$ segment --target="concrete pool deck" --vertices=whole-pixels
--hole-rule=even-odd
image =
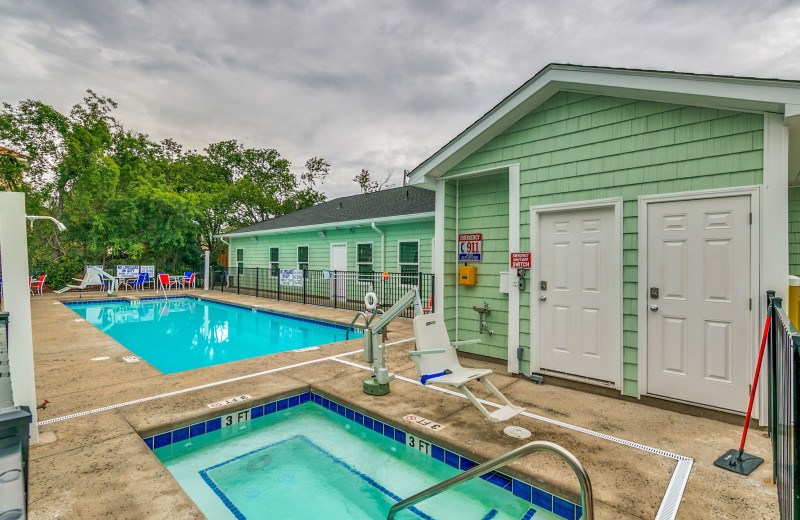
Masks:
[[[204,517],[142,441],[141,437],[242,408],[240,403],[210,410],[206,405],[245,393],[253,397],[250,406],[310,389],[477,460],[492,458],[529,441],[504,436],[503,427],[513,424],[532,430],[532,440],[550,440],[567,448],[585,465],[593,484],[597,519],[654,519],[677,463],[672,459],[523,415],[499,424],[488,423],[467,400],[401,380],[392,381],[389,396],[368,396],[361,391],[361,380],[369,375],[361,357],[362,339],[351,340],[304,352],[286,352],[173,374],[163,374],[145,362],[127,363],[120,358],[130,352],[58,301],[77,299],[77,295],[32,297],[37,398],[51,402],[38,416],[43,421],[270,370],[274,372],[41,425],[44,441],[31,449],[29,500],[30,518],[104,518],[127,519],[195,518]],[[533,414],[694,459],[677,519],[772,519],[778,517],[777,495],[772,480],[771,445],[765,431],[751,428],[746,451],[767,461],[747,478],[713,467],[713,460],[738,445],[742,426],[552,384],[536,385],[521,377],[509,375],[501,365],[464,356],[462,363],[467,366],[488,366],[495,371],[492,381],[513,401]],[[549,491],[579,503],[577,480],[567,467],[551,455],[535,453],[504,469]],[[348,324],[355,312],[200,290],[174,293],[195,295]],[[389,347],[387,366],[400,376],[416,380],[416,372],[407,352],[414,348],[411,320],[396,319],[390,327],[389,341],[412,340]],[[433,432],[401,419],[412,413],[445,425],[444,429]],[[84,293],[84,298],[106,298],[104,293]],[[95,361],[91,358],[109,356],[109,360]]]

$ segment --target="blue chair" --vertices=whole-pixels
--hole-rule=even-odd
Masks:
[[[143,288],[145,282],[146,282],[148,275],[145,273],[140,273],[135,281],[134,280],[130,280],[125,283],[126,290],[129,288],[137,289],[138,288]]]
[[[104,278],[102,274],[98,274],[98,275],[100,282],[100,291],[103,291],[108,289],[111,287],[112,283],[111,281]]]
[[[184,272],[184,278],[182,282],[183,285],[188,288],[190,286],[192,287],[190,288],[195,288],[195,272]]]

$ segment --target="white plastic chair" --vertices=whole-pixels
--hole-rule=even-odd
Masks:
[[[417,368],[417,373],[423,385],[434,384],[454,387],[465,395],[490,422],[499,422],[512,418],[525,409],[512,404],[486,377],[493,373],[491,369],[464,368],[458,361],[456,345],[479,343],[480,340],[450,342],[442,313],[433,313],[415,317],[413,321],[417,350],[410,353]],[[479,382],[496,397],[504,405],[490,414],[465,385],[472,380]]]

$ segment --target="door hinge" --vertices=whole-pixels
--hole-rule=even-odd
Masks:
[[[750,298],[749,301],[749,310],[752,310],[752,298]]]
[[[753,221],[753,215],[751,211],[749,214],[749,224],[752,225]]]

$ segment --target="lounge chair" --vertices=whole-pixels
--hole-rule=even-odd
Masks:
[[[42,296],[43,292],[43,287],[45,280],[47,276],[46,274],[40,276],[38,280],[32,281],[31,277],[29,277],[30,289],[32,295],[37,293]]]
[[[423,385],[434,384],[454,387],[464,394],[490,422],[499,422],[512,418],[525,409],[511,404],[508,400],[486,377],[493,373],[491,369],[466,368],[460,365],[457,355],[456,345],[477,343],[481,340],[450,342],[442,313],[433,313],[415,317],[413,321],[417,350],[410,353],[417,368],[417,372]],[[478,381],[496,397],[504,405],[490,414],[465,385],[472,380]]]

